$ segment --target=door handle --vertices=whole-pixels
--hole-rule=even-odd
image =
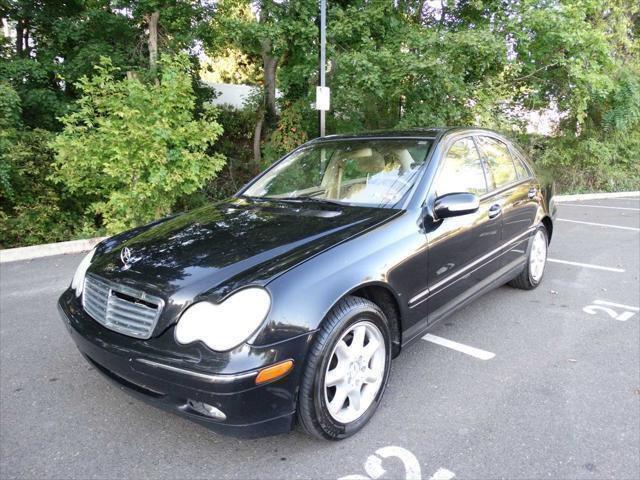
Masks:
[[[489,218],[494,218],[498,217],[501,213],[502,212],[501,207],[501,205],[497,204],[493,204],[489,209],[488,214]]]
[[[528,198],[531,199],[535,198],[537,194],[537,190],[536,187],[531,187],[528,192]]]

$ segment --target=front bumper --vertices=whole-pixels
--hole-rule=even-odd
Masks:
[[[239,437],[256,437],[288,432],[294,425],[296,401],[302,366],[312,335],[306,334],[265,347],[245,346],[230,352],[217,354],[201,346],[186,349],[173,343],[173,327],[158,337],[147,340],[134,339],[105,328],[85,313],[72,291],[68,290],[59,299],[58,310],[73,340],[84,357],[101,373],[131,394],[155,406],[195,421],[221,433]],[[255,378],[259,369],[287,359],[294,360],[294,368],[287,376],[262,385],[255,386]],[[191,407],[194,401],[213,405],[226,415],[226,420],[214,419]],[[241,370],[229,371],[229,364]],[[217,371],[211,371],[211,365],[217,365]]]

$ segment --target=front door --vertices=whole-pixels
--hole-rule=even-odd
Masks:
[[[448,218],[437,221],[426,229],[428,248],[427,271],[429,290],[427,307],[429,323],[437,320],[466,297],[485,284],[486,280],[500,269],[495,255],[500,242],[502,223],[500,212],[496,208],[495,198],[487,198],[488,191],[485,172],[474,139],[470,136],[455,141],[446,152],[435,181],[435,198],[448,193],[461,192],[470,192],[480,197],[480,207],[477,212],[456,217]]]

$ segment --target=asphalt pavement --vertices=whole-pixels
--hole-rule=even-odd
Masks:
[[[0,478],[310,478],[537,479],[640,479],[640,198],[576,201],[561,205],[549,253],[550,260],[541,286],[533,291],[521,291],[506,286],[489,293],[434,328],[428,341],[420,341],[403,351],[392,365],[391,380],[380,408],[368,426],[356,436],[338,443],[318,442],[300,432],[252,440],[232,439],[138,401],[103,379],[78,353],[56,311],[56,299],[68,284],[82,255],[59,256],[0,265]]]

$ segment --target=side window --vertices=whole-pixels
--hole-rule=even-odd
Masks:
[[[444,159],[444,163],[439,175],[437,182],[436,194],[439,196],[449,193],[462,192],[469,192],[481,196],[487,192],[486,183],[479,155],[472,138],[468,137],[457,141],[450,147]]]
[[[512,150],[514,162],[517,174],[519,179],[528,178],[530,175],[527,169],[524,164],[524,162],[517,150],[515,152]]]
[[[507,146],[503,143],[490,137],[482,136],[477,137],[482,153],[487,165],[487,170],[489,186],[490,190],[502,187],[517,180],[517,173],[511,155]]]

